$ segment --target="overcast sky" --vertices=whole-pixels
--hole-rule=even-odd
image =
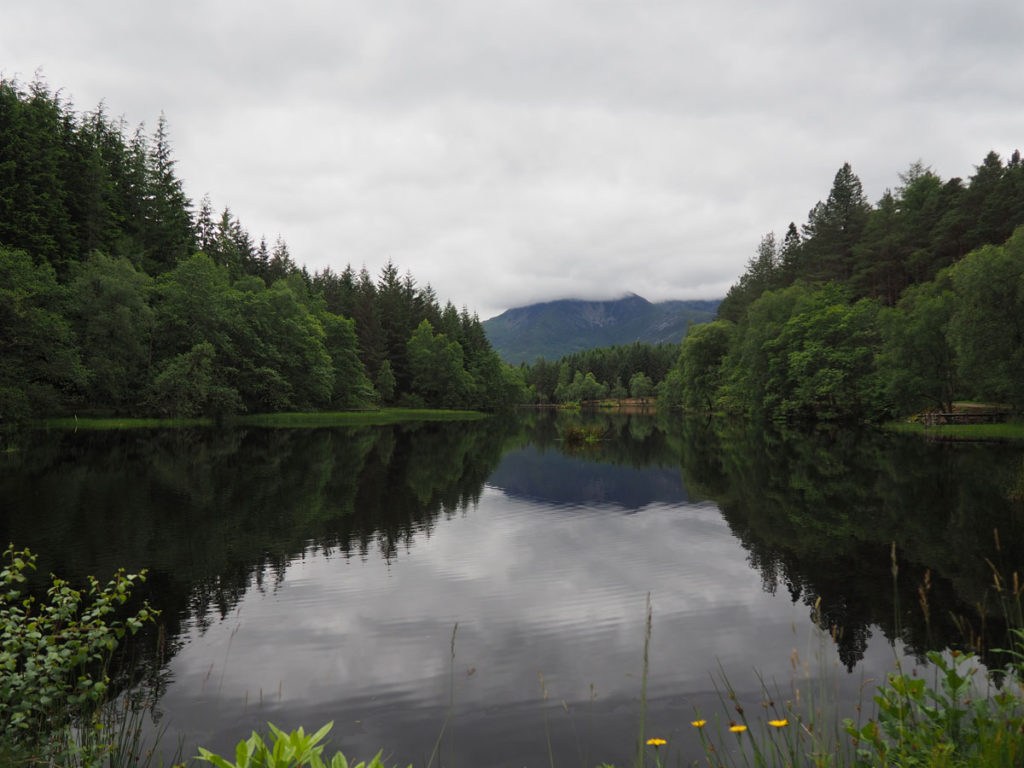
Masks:
[[[0,74],[28,82],[37,70],[84,112],[104,99],[109,113],[152,128],[164,111],[187,194],[197,203],[208,192],[217,211],[228,205],[255,238],[283,236],[296,261],[312,269],[366,266],[375,276],[388,258],[445,299],[487,318],[511,307],[562,297],[605,298],[632,291],[652,300],[721,297],[744,269],[762,234],[804,222],[811,205],[827,196],[836,169],[850,161],[872,203],[918,158],[943,177],[969,177],[990,149],[1005,157],[1024,144],[1024,4],[1018,0],[632,0],[292,0],[285,2],[100,0],[4,2],[0,32]]]

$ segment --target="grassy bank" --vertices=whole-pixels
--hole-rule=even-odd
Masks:
[[[230,426],[253,426],[290,428],[346,426],[371,426],[423,421],[457,421],[487,418],[486,414],[474,411],[462,411],[395,408],[365,411],[257,414],[235,416],[222,420],[223,424]],[[82,430],[117,430],[151,428],[177,428],[214,426],[217,422],[210,418],[179,419],[131,418],[124,417],[104,418],[83,418],[71,417],[40,420],[34,425],[46,429]]]
[[[235,417],[227,423],[249,426],[284,427],[294,428],[303,427],[319,427],[361,425],[371,426],[422,421],[461,421],[487,418],[486,414],[475,411],[419,409],[404,409],[397,408],[372,411],[320,413],[295,413],[261,414]]]
[[[918,422],[893,422],[885,426],[888,430],[900,433],[919,435],[930,439],[967,441],[982,440],[996,440],[1011,441],[1024,440],[1024,423],[1020,422],[989,424],[956,424],[928,425]]]

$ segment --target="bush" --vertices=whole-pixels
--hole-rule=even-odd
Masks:
[[[110,680],[107,672],[112,655],[126,631],[134,634],[145,622],[153,620],[156,614],[146,602],[139,611],[120,620],[112,615],[127,602],[136,583],[144,581],[145,573],[127,574],[121,568],[104,587],[91,575],[85,592],[72,588],[69,583],[52,575],[45,601],[22,594],[28,571],[35,570],[36,556],[28,550],[16,550],[12,545],[2,554],[6,562],[0,573],[0,740],[12,751],[45,743],[53,734],[95,713],[107,700]]]

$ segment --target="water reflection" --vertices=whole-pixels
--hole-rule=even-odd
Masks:
[[[448,520],[428,537],[415,537],[397,561],[316,552],[292,563],[283,582],[267,593],[250,591],[226,620],[207,630],[188,633],[188,648],[173,661],[175,684],[162,701],[189,734],[215,744],[220,737],[219,711],[292,723],[334,719],[345,748],[365,756],[385,744],[396,751],[395,762],[424,761],[444,722],[453,693],[458,761],[468,759],[465,751],[496,749],[533,764],[545,756],[545,716],[553,720],[562,739],[594,717],[603,723],[594,758],[627,760],[636,728],[646,593],[651,592],[655,616],[650,696],[662,728],[674,728],[664,717],[668,702],[693,706],[692,694],[709,689],[709,660],[716,658],[736,669],[737,684],[752,685],[748,672],[757,649],[770,638],[784,651],[763,665],[774,675],[785,674],[800,612],[763,594],[758,576],[743,564],[742,551],[713,506],[651,504],[628,515],[615,508],[554,507],[509,496],[488,486],[471,512]],[[407,734],[419,731],[427,740],[409,742]],[[496,756],[479,754],[479,761],[491,765]],[[538,673],[544,673],[545,700]]]
[[[995,615],[987,630],[987,646],[1005,647],[1007,639],[996,630],[1001,612],[991,601],[992,561],[1007,575],[1024,566],[1024,530],[1019,497],[1014,502],[1012,489],[1022,478],[1022,449],[994,443],[932,443],[870,431],[840,431],[805,434],[761,430],[742,424],[693,422],[685,424],[683,467],[688,486],[715,499],[730,527],[750,553],[750,563],[762,573],[766,591],[782,588],[809,606],[821,598],[824,626],[842,629],[838,642],[843,659],[850,668],[861,656],[873,625],[889,639],[898,637],[918,656],[931,647],[966,645],[959,619],[964,617],[980,633],[976,606],[987,603]],[[931,606],[926,623],[917,588],[930,584],[926,597]],[[894,590],[891,554],[894,544],[899,576]],[[995,531],[999,532],[1001,550],[996,549]]]
[[[755,665],[767,679],[789,680],[791,650],[812,640],[812,606],[820,599],[821,625],[842,628],[818,650],[821,666],[856,669],[839,682],[854,697],[862,674],[884,675],[895,655],[883,638],[900,637],[912,651],[963,641],[947,614],[968,613],[992,581],[984,557],[1002,556],[1012,568],[1023,551],[1019,506],[1007,498],[1021,475],[1021,451],[1003,446],[940,446],[864,432],[795,434],[710,422],[668,422],[626,414],[529,414],[521,420],[366,429],[195,431],[87,434],[37,433],[22,453],[7,457],[0,473],[0,535],[41,552],[41,569],[73,575],[150,567],[149,597],[165,609],[168,651],[150,662],[162,675],[160,710],[172,729],[221,752],[268,718],[286,728],[335,720],[338,745],[360,758],[390,747],[392,763],[426,763],[444,726],[443,760],[462,763],[547,762],[547,731],[558,762],[630,761],[636,732],[646,596],[653,602],[649,727],[687,749],[692,709],[718,708],[709,674],[721,663],[740,692],[756,689]],[[559,438],[570,424],[596,426],[605,440],[573,448]],[[924,625],[917,603],[917,587],[930,570],[931,623]],[[890,542],[897,543],[899,592],[892,590]],[[1004,550],[993,553],[991,529],[1000,528]]]

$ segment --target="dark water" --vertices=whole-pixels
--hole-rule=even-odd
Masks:
[[[548,765],[550,749],[558,766],[630,761],[638,732],[648,594],[652,611],[645,734],[672,738],[672,748],[686,764],[699,757],[688,722],[696,712],[728,714],[714,691],[720,668],[751,709],[759,706],[758,675],[793,697],[793,686],[823,674],[852,707],[863,678],[884,676],[896,660],[966,642],[950,615],[964,615],[980,633],[975,604],[991,600],[989,559],[1010,572],[1024,561],[1022,449],[992,444],[938,444],[868,432],[781,433],[739,425],[657,421],[651,417],[525,415],[524,419],[352,429],[175,430],[110,433],[35,433],[0,465],[0,538],[40,552],[40,569],[72,577],[149,567],[146,595],[163,610],[162,625],[137,644],[169,743],[181,733],[189,755],[197,743],[223,753],[268,720],[286,729],[335,721],[332,745],[361,760],[384,748],[387,763],[426,765],[438,744],[434,765]],[[607,439],[574,449],[558,438],[568,419],[598,420]],[[928,572],[929,621],[925,622],[917,591]],[[997,647],[1001,628],[993,615],[983,630]],[[894,590],[891,555],[894,542],[899,568]],[[809,671],[794,675],[794,650]]]

